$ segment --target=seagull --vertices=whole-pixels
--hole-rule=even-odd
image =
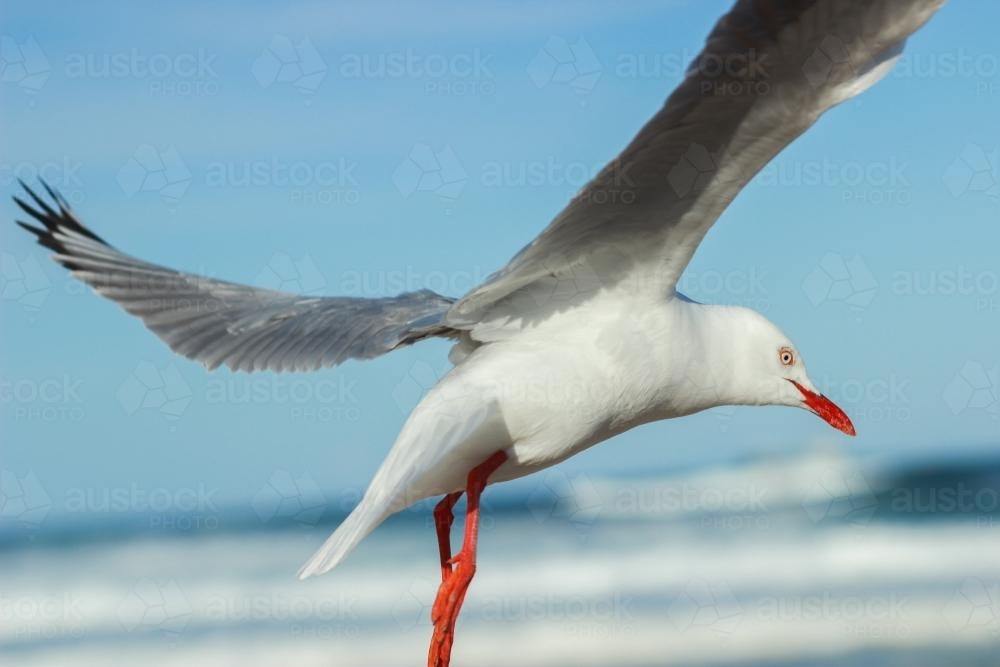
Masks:
[[[458,613],[475,572],[480,497],[486,486],[542,470],[641,424],[683,416],[723,405],[781,405],[807,409],[846,435],[856,435],[850,418],[811,383],[800,350],[778,327],[750,308],[696,303],[675,290],[679,278],[705,234],[750,178],[827,110],[869,88],[892,69],[907,39],[943,4],[943,0],[738,0],[713,28],[702,51],[664,105],[625,148],[508,264],[459,299],[423,290],[380,299],[300,296],[175,271],[122,253],[84,225],[61,196],[43,183],[49,200],[23,185],[30,201],[14,198],[34,224],[18,221],[76,277],[135,316],[179,354],[215,369],[222,365],[237,371],[312,371],[354,359],[369,359],[435,336],[452,340],[451,368],[414,408],[359,504],[299,572],[300,579],[330,571],[388,516],[422,500],[442,496],[434,511],[442,580],[431,614],[434,627],[427,664],[449,665]],[[453,556],[450,541],[454,507],[464,493],[467,505],[462,548]]]

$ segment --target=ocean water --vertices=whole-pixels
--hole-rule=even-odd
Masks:
[[[695,469],[668,476],[605,477],[542,472],[528,492],[497,487],[486,492],[477,575],[465,603],[453,657],[454,665],[639,665],[1000,666],[998,586],[1000,575],[1000,448],[992,446],[960,458],[944,455],[903,463],[838,455],[793,459],[751,459],[722,468]],[[430,631],[428,615],[439,575],[429,504],[399,514],[374,533],[345,564],[326,576],[299,583],[294,573],[343,516],[338,507],[321,506],[302,495],[266,517],[245,508],[222,509],[212,517],[138,514],[88,522],[47,517],[39,526],[7,505],[0,540],[0,664],[21,666],[126,665],[330,665],[423,665]],[[459,511],[454,540],[460,540],[462,515]]]

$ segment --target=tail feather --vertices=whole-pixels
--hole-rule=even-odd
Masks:
[[[394,445],[372,481],[362,501],[300,570],[297,576],[301,579],[328,572],[343,561],[367,535],[392,514],[428,497],[462,489],[469,470],[494,451],[507,446],[500,411],[494,402],[482,403],[479,396],[466,391],[454,370],[428,393],[408,419]]]
[[[363,502],[343,521],[320,548],[299,571],[297,576],[300,580],[327,572],[342,562],[358,545],[366,537],[387,518],[388,513],[372,501]]]

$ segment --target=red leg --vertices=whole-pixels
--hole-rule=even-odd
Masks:
[[[451,558],[450,531],[454,519],[453,509],[461,496],[462,492],[456,492],[447,495],[437,504],[433,512],[438,542],[442,572],[442,583],[452,574]]]
[[[467,483],[467,507],[465,531],[462,550],[450,560],[448,566],[442,565],[443,579],[431,612],[434,629],[428,659],[428,667],[448,667],[454,638],[455,625],[466,593],[476,570],[476,549],[479,525],[479,501],[488,479],[508,458],[505,452],[499,451],[469,473]],[[451,572],[451,564],[456,568]]]

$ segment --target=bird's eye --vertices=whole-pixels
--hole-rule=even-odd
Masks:
[[[795,359],[793,351],[790,348],[784,347],[779,350],[779,358],[782,365],[787,366],[793,366]]]

